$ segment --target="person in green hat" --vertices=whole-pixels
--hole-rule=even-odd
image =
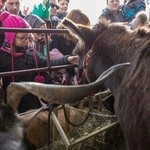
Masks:
[[[50,1],[48,0],[42,0],[44,1],[37,6],[38,5],[34,5],[33,9],[32,14],[34,14],[45,20],[48,19],[49,21],[50,15],[50,10],[49,12],[50,6]]]

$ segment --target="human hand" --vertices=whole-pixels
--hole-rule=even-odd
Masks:
[[[23,9],[23,13],[25,16],[29,14],[29,7],[28,6],[24,6]]]
[[[76,63],[78,63],[78,59],[79,59],[77,55],[75,56],[70,56],[68,57],[68,61],[73,64]]]
[[[47,5],[46,4],[48,0],[43,0],[43,5]]]

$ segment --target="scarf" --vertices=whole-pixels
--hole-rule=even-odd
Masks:
[[[18,57],[24,55],[26,51],[27,47],[14,46],[5,41],[2,46],[1,49],[1,50],[14,56],[14,57]]]

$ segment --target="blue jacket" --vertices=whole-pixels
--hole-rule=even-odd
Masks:
[[[131,0],[129,1],[122,6],[122,11],[127,22],[131,22],[134,18],[137,13],[138,12],[146,9],[146,5],[144,1],[145,0]]]

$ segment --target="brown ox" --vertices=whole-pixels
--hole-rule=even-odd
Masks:
[[[125,70],[121,70],[117,75],[113,76],[107,80],[104,84],[104,86],[109,88],[112,92],[114,96],[116,101],[116,105],[115,110],[126,137],[127,141],[128,148],[131,150],[149,150],[150,148],[150,91],[150,76],[149,78],[150,71],[149,67],[150,61],[150,31],[147,27],[132,31],[126,27],[120,24],[115,24],[99,23],[92,29],[83,26],[77,25],[70,21],[66,19],[62,23],[69,28],[80,40],[75,49],[74,52],[78,54],[80,58],[79,63],[79,69],[83,69],[82,68],[83,61],[86,54],[89,50],[92,50],[92,54],[89,63],[86,67],[86,72],[87,78],[89,82],[93,81],[105,70],[111,66],[119,63],[126,62],[131,62],[131,65],[126,74],[125,75]],[[122,80],[124,80],[122,84],[121,85]]]
[[[120,122],[125,133],[128,145],[131,150],[149,150],[150,148],[150,75],[150,67],[148,67],[150,63],[150,45],[149,47],[145,47],[145,49],[142,49],[138,51],[134,55],[132,63],[129,69],[126,73],[120,86],[120,87],[117,98],[116,99],[116,113]]]

